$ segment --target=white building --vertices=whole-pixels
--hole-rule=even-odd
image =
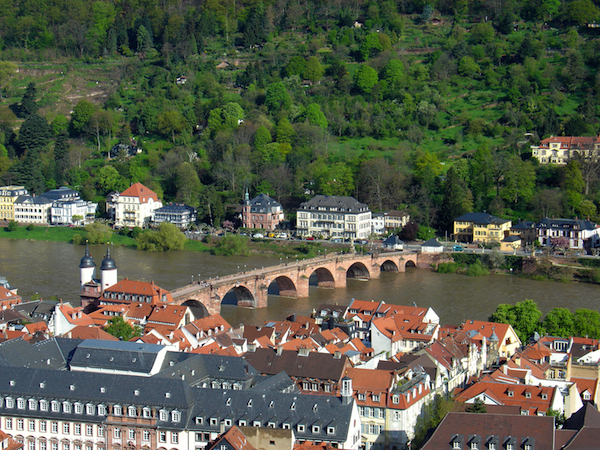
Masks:
[[[383,213],[373,213],[371,219],[371,232],[374,234],[381,235],[385,233],[385,217]]]
[[[155,210],[162,207],[163,205],[157,194],[140,183],[135,183],[129,188],[118,195],[113,195],[108,201],[115,202],[108,207],[115,210],[114,218],[116,226],[139,227],[143,227],[149,225],[152,220],[153,214]]]
[[[297,214],[297,230],[300,235],[305,236],[321,235],[325,237],[341,237],[353,239],[367,239],[371,232],[371,212],[366,204],[361,203],[351,197],[317,195],[310,200],[301,204]]]
[[[29,195],[20,195],[14,203],[14,220],[21,223],[42,224],[48,224],[50,220],[50,213],[52,204],[52,200],[41,196],[37,197]]]
[[[539,243],[544,246],[554,246],[556,242],[563,238],[568,240],[568,248],[586,250],[589,254],[592,249],[600,246],[600,226],[588,220],[568,219],[553,219],[545,218],[537,224],[536,228]]]

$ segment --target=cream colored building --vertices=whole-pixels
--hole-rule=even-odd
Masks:
[[[135,183],[129,188],[118,195],[112,197],[113,202],[110,206],[115,212],[114,218],[116,226],[139,227],[148,226],[152,219],[154,211],[163,206],[162,201],[158,198],[157,194],[140,183]]]
[[[0,220],[4,221],[8,221],[15,220],[14,204],[19,197],[23,195],[27,195],[28,193],[24,186],[5,186],[0,188]]]
[[[581,154],[584,158],[598,158],[600,150],[600,136],[596,138],[597,137],[554,136],[542,140],[538,146],[531,146],[532,156],[536,157],[541,164],[552,164],[565,165],[577,153]]]
[[[306,202],[302,203],[297,212],[297,231],[302,236],[315,236],[320,235],[326,238],[339,237],[354,239],[367,239],[371,233],[371,212],[366,204],[361,203],[351,197],[318,195]]]

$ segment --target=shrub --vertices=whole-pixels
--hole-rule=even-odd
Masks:
[[[26,228],[27,231],[33,231],[35,229],[35,225],[31,224],[29,224]]]
[[[75,245],[79,245],[83,244],[85,240],[82,234],[77,233],[79,234],[74,234],[72,238],[72,243]]]
[[[19,227],[18,223],[16,221],[12,220],[11,220],[8,225],[7,227],[7,231],[11,232],[16,231]]]
[[[213,253],[218,256],[249,256],[249,251],[247,245],[248,239],[241,236],[227,235],[218,241],[214,250],[213,249]]]
[[[458,270],[460,266],[456,263],[448,262],[450,263],[439,263],[436,270],[439,273],[456,273]]]
[[[470,276],[484,276],[489,275],[489,270],[484,267],[480,260],[477,260],[474,264],[470,264],[467,269],[467,275]]]

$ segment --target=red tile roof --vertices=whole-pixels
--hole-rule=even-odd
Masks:
[[[140,183],[135,183],[127,189],[120,194],[120,197],[135,197],[140,199],[140,203],[147,203],[149,198],[154,201],[158,201],[158,197],[157,194]]]

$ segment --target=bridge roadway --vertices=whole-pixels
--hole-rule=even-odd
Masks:
[[[315,273],[319,287],[340,288],[345,287],[347,278],[370,279],[378,279],[382,271],[404,272],[407,266],[418,267],[419,260],[428,261],[432,258],[423,254],[400,252],[383,252],[366,255],[348,253],[344,254],[333,253],[323,256],[234,274],[209,280],[202,280],[170,291],[175,303],[181,304],[189,300],[197,300],[205,306],[210,314],[219,313],[223,299],[228,293],[234,292],[238,306],[257,308],[267,307],[269,285],[276,282],[279,288],[279,296],[300,298],[309,296],[309,279]]]

